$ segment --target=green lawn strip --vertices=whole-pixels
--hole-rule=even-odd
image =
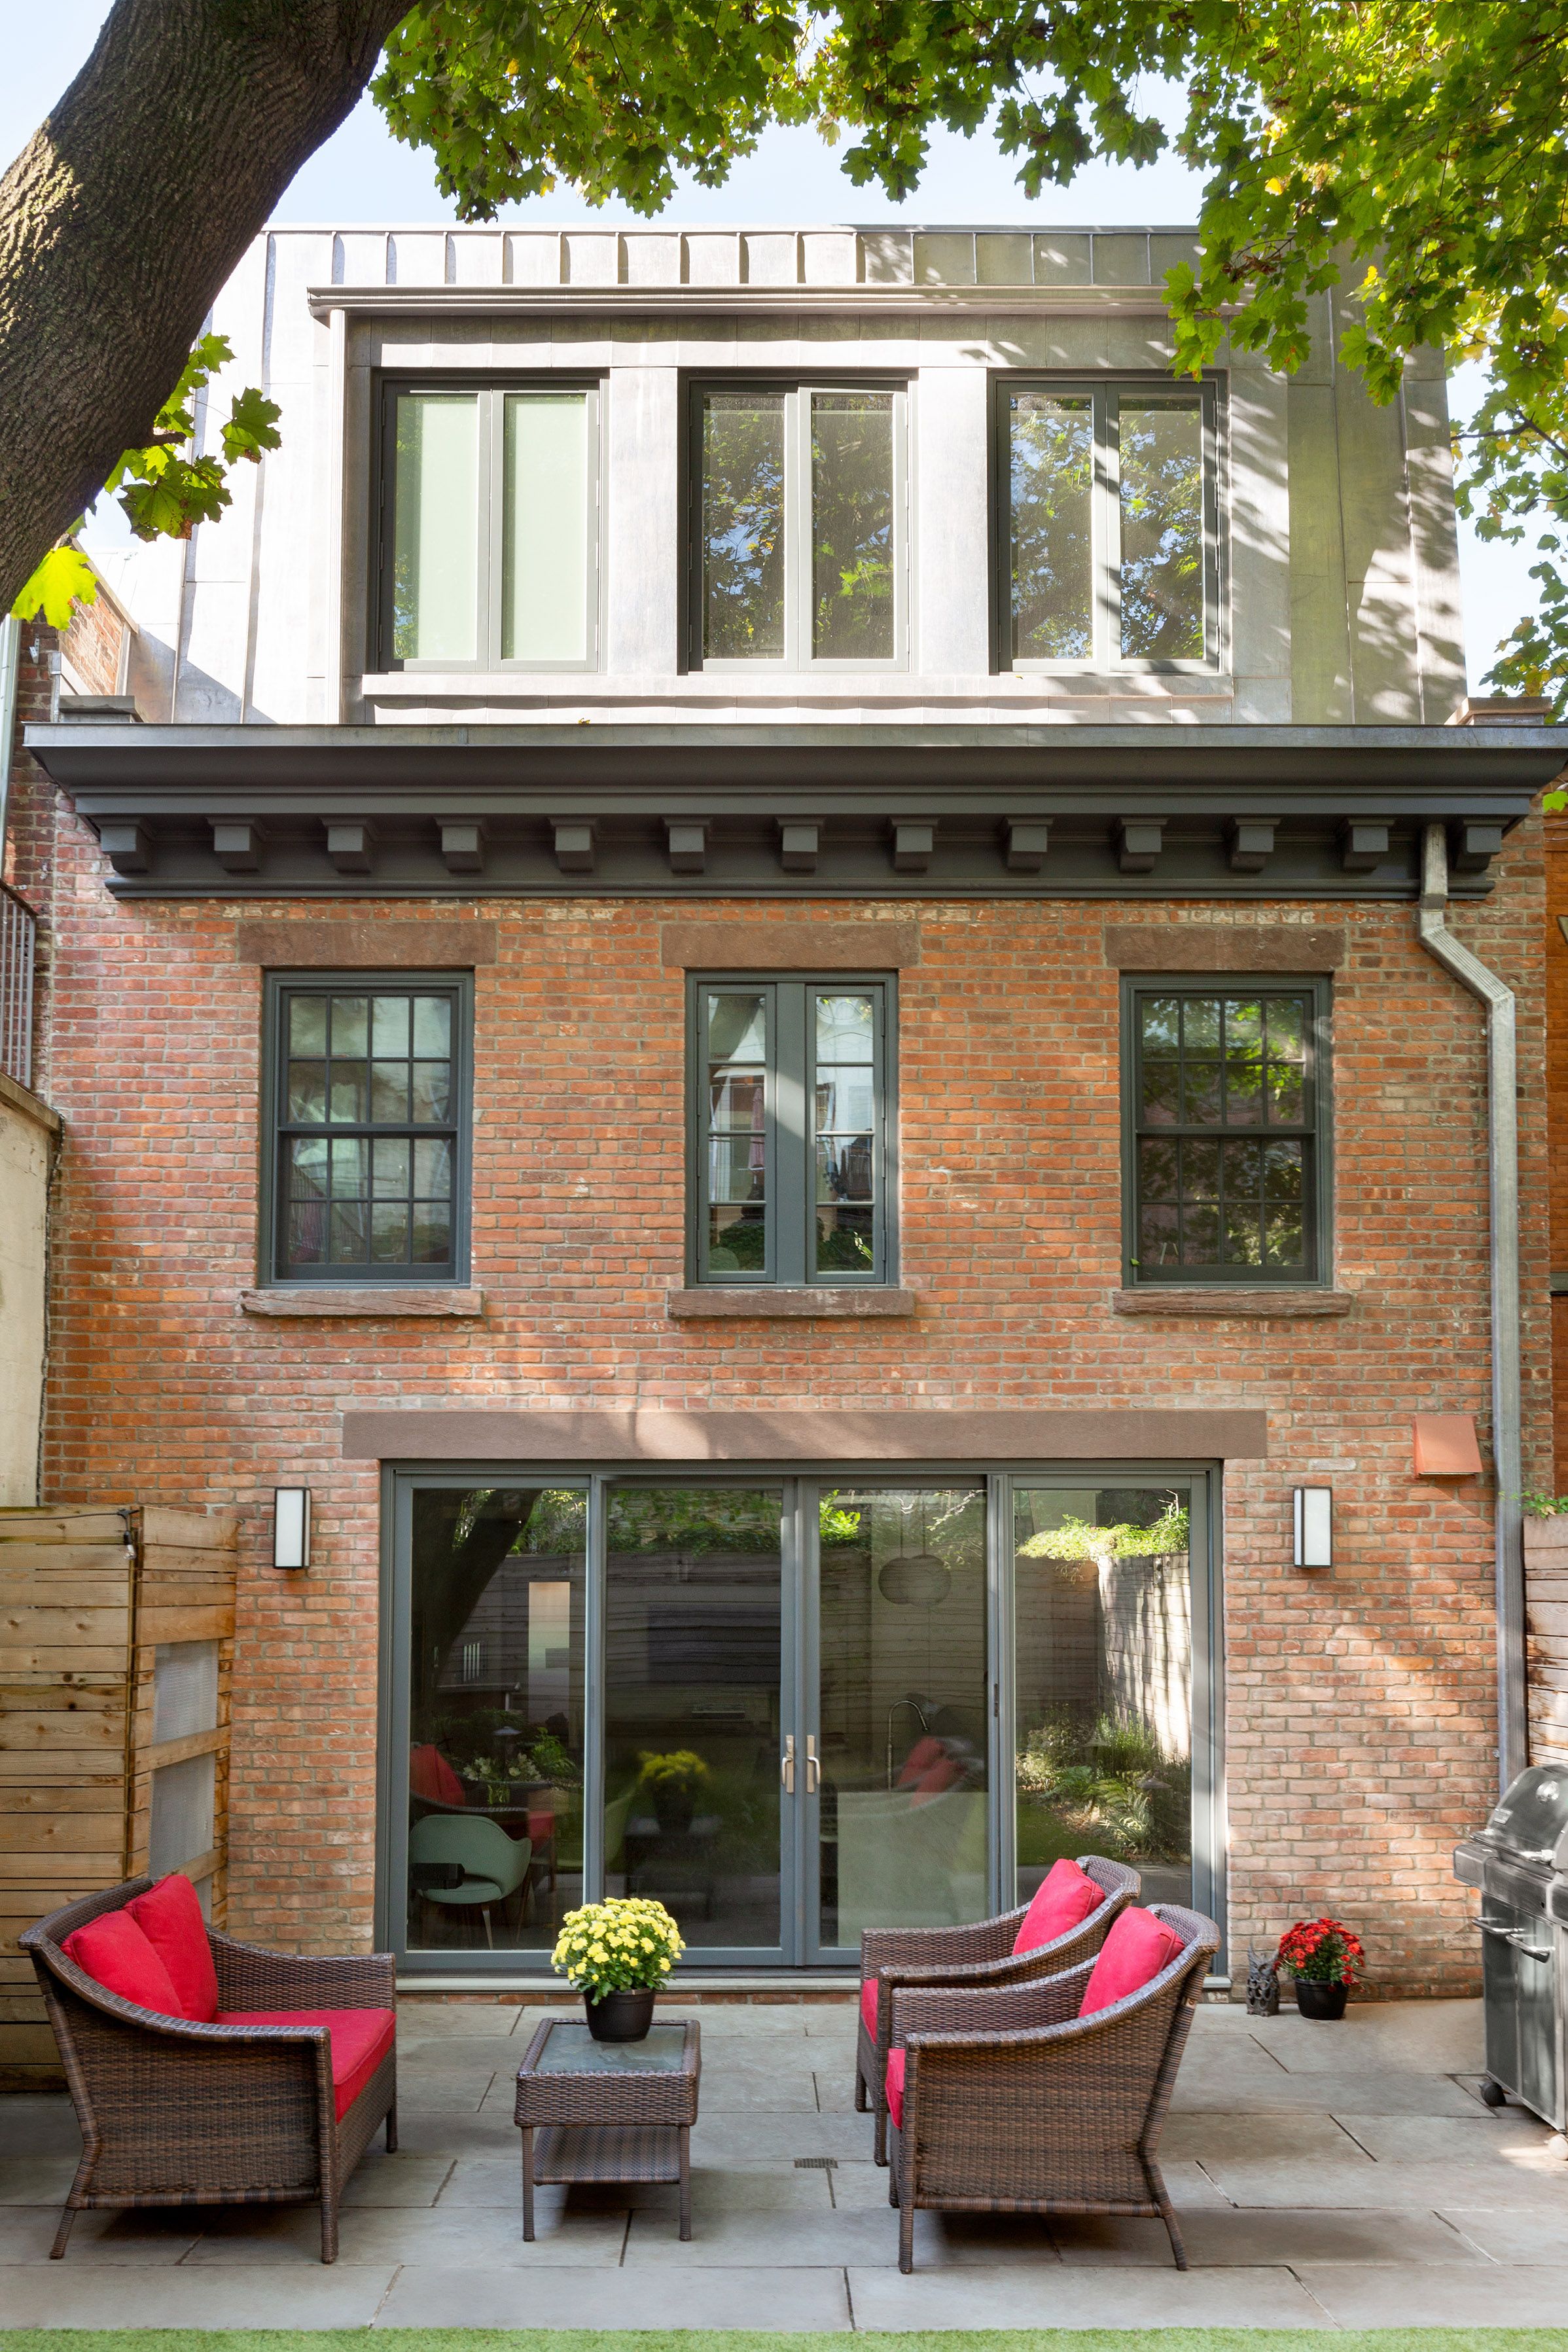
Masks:
[[[6,2330],[0,2334],[0,2352],[50,2352],[62,2333],[71,2336],[71,2352],[844,2352],[849,2333],[780,2333],[754,2330],[644,2330],[520,2329],[401,2328],[205,2330],[178,2328]],[[1319,2328],[991,2329],[895,2332],[896,2352],[1568,2352],[1568,2328],[1476,2327]]]

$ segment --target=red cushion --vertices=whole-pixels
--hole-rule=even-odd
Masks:
[[[868,2032],[876,2040],[879,1986],[877,1977],[863,1980],[860,1996],[860,2013]]]
[[[1013,1949],[1016,1954],[1032,1951],[1057,1939],[1082,1923],[1106,1899],[1103,1891],[1081,1871],[1075,1860],[1063,1856],[1056,1862],[1034,1896],[1016,1936]]]
[[[190,1879],[176,1872],[126,1906],[165,1967],[179,2002],[181,2014],[194,2021],[213,2021],[217,2014],[218,1990],[215,1967],[198,1898]]]
[[[921,1775],[913,1790],[912,1802],[914,1806],[923,1805],[961,1778],[962,1768],[956,1760],[944,1753]]]
[[[1133,1906],[1121,1913],[1112,1925],[1089,1979],[1080,2004],[1080,2017],[1107,2007],[1152,1980],[1184,1948],[1183,1937],[1148,1911]]]
[[[182,2019],[184,2014],[166,1966],[141,1926],[124,1908],[102,1915],[69,1935],[61,1948],[66,1956],[103,1988],[128,2000],[168,2017]]]
[[[889,2113],[895,2127],[901,2129],[902,2118],[906,2053],[901,2046],[889,2051],[886,2082]]]
[[[265,2012],[218,2012],[216,2022],[228,2025],[313,2027],[324,2025],[330,2029],[335,2115],[341,2122],[395,2045],[395,2015],[392,2010],[371,2008],[353,2010],[307,2010]]]
[[[942,1741],[929,1733],[918,1740],[910,1752],[900,1773],[897,1785],[903,1788],[917,1783],[944,1753]]]
[[[411,1793],[428,1801],[460,1806],[466,1801],[463,1787],[453,1769],[434,1745],[423,1744],[411,1748],[409,1777]]]

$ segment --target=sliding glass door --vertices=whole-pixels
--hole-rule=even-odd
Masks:
[[[957,1471],[918,1475],[636,1475],[606,1472],[397,1478],[384,1633],[382,1853],[384,1928],[414,1972],[499,1974],[546,1959],[566,1911],[602,1894],[653,1895],[676,1914],[693,1967],[850,1966],[865,1927],[958,1924],[1026,1900],[1058,1853],[1103,1853],[1140,1870],[1145,1899],[1192,1903],[1223,1919],[1216,1622],[1203,1475]]]

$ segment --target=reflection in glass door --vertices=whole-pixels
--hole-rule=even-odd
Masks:
[[[988,1878],[986,1488],[978,1483],[937,1487],[861,1486],[816,1488],[818,1543],[819,1948],[825,1952],[858,1949],[863,1927],[953,1924],[984,1916]]]
[[[783,1486],[749,1487],[616,1485],[608,1489],[605,1572],[604,1884],[605,1894],[648,1896],[668,1904],[690,1950],[781,1950],[782,1675],[784,1619]]]
[[[1191,1904],[1194,1899],[1194,1632],[1189,1501],[1185,1491],[1154,1486],[1069,1490],[1017,1483],[1013,1492],[1016,1902],[1027,1902],[1057,1857],[1095,1852],[1140,1870],[1143,1900]]]

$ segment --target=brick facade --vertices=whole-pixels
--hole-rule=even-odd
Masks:
[[[230,1919],[239,1933],[309,1948],[367,1944],[373,1925],[379,1494],[375,1466],[341,1458],[345,1407],[414,1402],[659,1407],[1265,1406],[1271,1458],[1231,1465],[1225,1498],[1226,1727],[1232,1966],[1294,1917],[1329,1911],[1359,1926],[1379,1989],[1399,1994],[1472,1990],[1475,1954],[1448,1851],[1486,1812],[1495,1777],[1492,1517],[1487,1486],[1413,1475],[1410,1418],[1418,1411],[1473,1412],[1486,1449],[1489,1405],[1483,1013],[1419,949],[1410,907],[1340,901],[1137,908],[1143,920],[1342,926],[1348,947],[1334,988],[1335,1265],[1347,1318],[1252,1322],[1114,1317],[1108,1297],[1120,1280],[1119,984],[1101,941],[1117,903],[709,904],[703,919],[919,921],[921,960],[900,976],[902,1274],[921,1297],[913,1320],[668,1320],[663,1297],[683,1280],[683,979],[660,964],[660,922],[693,910],[680,899],[355,903],[355,921],[439,922],[475,910],[497,925],[497,960],[477,971],[472,1281],[486,1294],[482,1320],[262,1319],[239,1309],[255,1276],[261,971],[237,949],[242,903],[113,902],[94,839],[22,760],[15,877],[51,922],[45,1089],[68,1123],[56,1233],[46,1496],[238,1506],[243,1524],[232,1786]],[[1454,915],[1455,931],[1521,992],[1527,1485],[1552,1479],[1541,833],[1531,824],[1510,838],[1492,898]],[[265,1566],[266,1493],[279,1480],[313,1488],[316,1559],[309,1578],[283,1582]],[[1335,1489],[1337,1566],[1310,1576],[1290,1568],[1290,1486],[1306,1478]],[[266,907],[279,924],[345,910],[315,903]],[[1565,867],[1560,823],[1545,866]]]

